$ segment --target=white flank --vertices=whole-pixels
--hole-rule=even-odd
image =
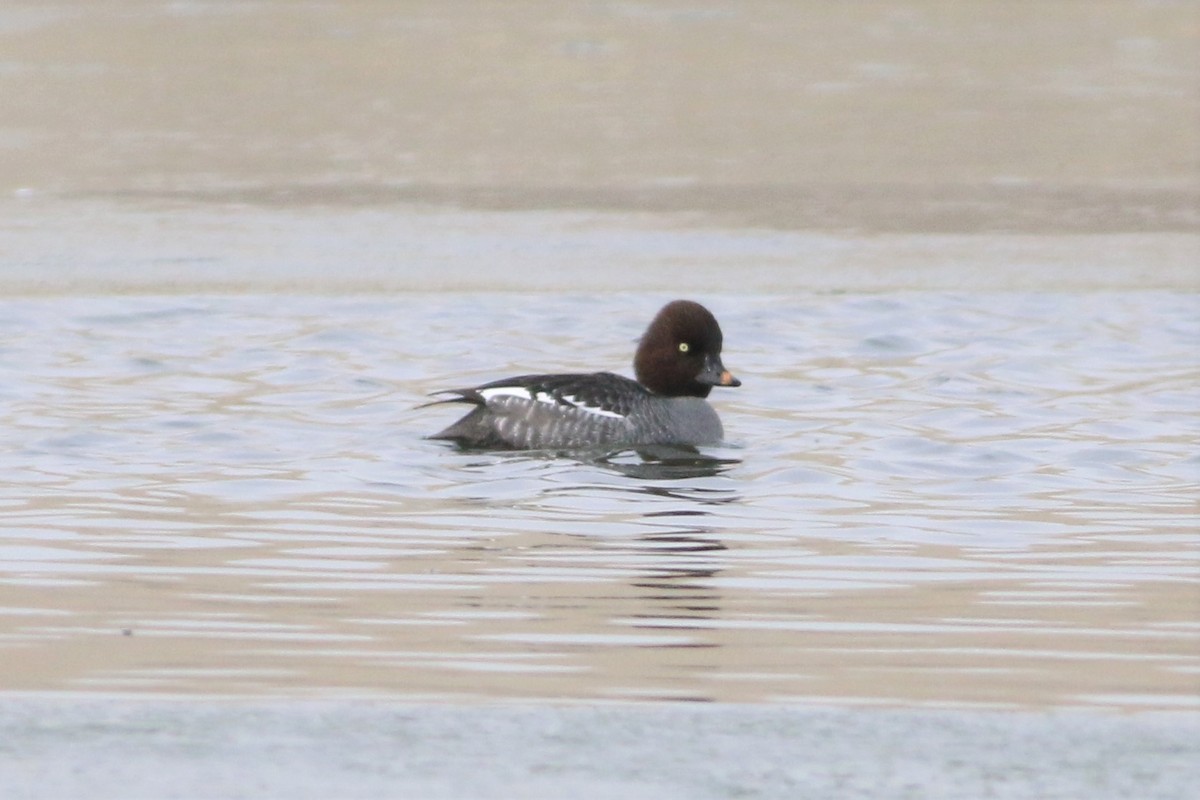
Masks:
[[[489,402],[495,399],[503,397],[511,397],[526,400],[533,400],[534,398],[528,390],[522,387],[516,386],[503,386],[481,390],[479,394],[485,401]]]
[[[623,419],[623,415],[606,409],[586,404],[579,401],[575,396],[565,396],[561,399],[578,409],[600,416]]]
[[[547,392],[539,392],[535,395],[525,388],[518,386],[502,386],[482,390],[478,393],[487,402],[503,398],[512,398],[528,401],[534,401],[558,407],[559,402],[554,396]],[[606,409],[590,405],[582,402],[576,397],[563,395],[562,401],[571,407],[584,412],[610,418],[623,419],[623,415]]]

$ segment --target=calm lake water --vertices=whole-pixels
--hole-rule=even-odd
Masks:
[[[6,690],[376,696],[404,699],[672,699],[1004,707],[1197,708],[1200,691],[1200,533],[1197,529],[1200,318],[1195,294],[1172,292],[696,294],[723,323],[726,364],[745,384],[713,395],[729,440],[698,455],[630,452],[575,457],[463,452],[422,438],[454,418],[456,408],[417,408],[431,391],[532,370],[610,369],[627,373],[635,339],[666,295],[401,293],[346,297],[267,294],[56,297],[0,300],[0,667]]]

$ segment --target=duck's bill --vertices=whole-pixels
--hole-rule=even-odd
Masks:
[[[741,385],[741,381],[734,376],[731,372],[724,368],[720,361],[707,366],[707,368],[697,376],[697,381],[703,384],[715,386],[736,387]]]

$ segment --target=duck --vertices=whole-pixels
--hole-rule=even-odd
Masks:
[[[571,450],[597,448],[615,449],[654,445],[696,446],[721,443],[724,433],[721,420],[707,399],[713,387],[736,387],[742,384],[722,363],[723,333],[714,315],[700,303],[682,299],[669,302],[658,311],[640,339],[633,361],[635,380],[612,372],[519,375],[468,388],[443,390],[432,394],[439,399],[425,405],[464,403],[472,407],[463,417],[428,438],[453,442],[461,448],[515,450]]]

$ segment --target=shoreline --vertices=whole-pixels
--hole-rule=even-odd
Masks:
[[[718,227],[708,219],[683,214],[574,211],[469,211],[408,205],[355,207],[292,205],[268,207],[232,203],[147,207],[139,203],[31,198],[0,202],[0,213],[8,221],[0,297],[39,297],[138,294],[346,294],[416,292],[672,292],[685,285],[694,293],[777,293],[917,291],[1084,291],[1137,290],[1200,291],[1200,234],[1171,232],[1114,234],[946,233],[862,233],[850,231]]]

